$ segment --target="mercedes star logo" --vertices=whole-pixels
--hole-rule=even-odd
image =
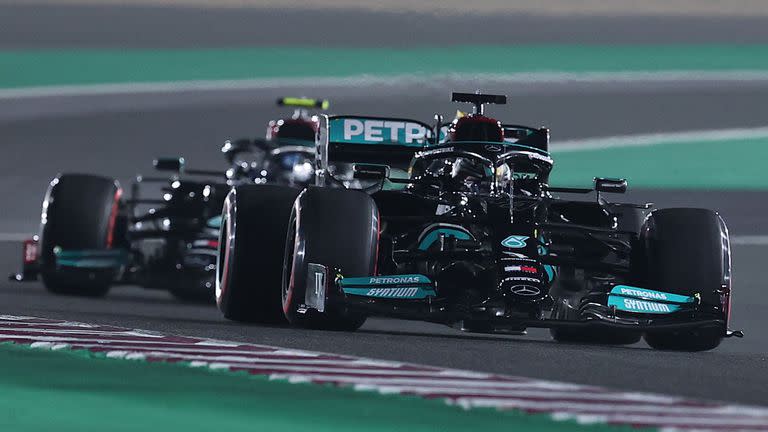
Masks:
[[[534,296],[540,294],[540,289],[534,286],[528,285],[516,285],[511,288],[511,292],[518,295],[527,296]]]

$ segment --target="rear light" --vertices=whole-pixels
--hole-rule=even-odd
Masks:
[[[35,236],[30,239],[24,240],[23,245],[23,261],[25,265],[31,264],[36,262],[38,254],[38,247],[39,237]]]

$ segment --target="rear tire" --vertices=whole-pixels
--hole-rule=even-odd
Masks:
[[[283,253],[291,208],[300,190],[293,188],[271,185],[241,185],[231,190],[224,203],[220,233],[216,279],[216,302],[225,318],[236,321],[264,323],[281,323],[286,322],[282,312],[281,289]]]
[[[375,203],[370,196],[361,191],[310,187],[299,196],[291,214],[291,224],[286,242],[283,283],[283,310],[288,321],[292,324],[308,328],[353,331],[358,329],[366,321],[366,316],[335,305],[327,305],[322,313],[312,309],[303,308],[309,271],[309,263],[323,265],[327,269],[326,286],[326,298],[340,294],[333,292],[336,270],[346,277],[362,277],[375,275],[376,270],[379,235],[379,214]]]
[[[43,283],[48,290],[57,294],[98,297],[107,293],[119,269],[88,269],[57,266],[54,249],[69,250],[105,250],[121,244],[125,239],[118,238],[126,229],[116,226],[126,220],[118,216],[122,191],[117,180],[98,176],[82,174],[61,174],[52,181],[45,196],[41,225],[40,256],[41,274]]]
[[[647,219],[640,233],[639,249],[633,269],[638,286],[661,291],[690,296],[698,294],[701,298],[700,308],[711,313],[713,318],[722,318],[726,324],[721,327],[711,327],[684,331],[650,332],[645,335],[646,342],[654,349],[688,351],[702,351],[716,348],[725,336],[729,314],[730,282],[730,248],[727,229],[723,221],[715,211],[701,209],[674,208],[654,211]],[[726,300],[723,304],[720,296],[725,293]]]

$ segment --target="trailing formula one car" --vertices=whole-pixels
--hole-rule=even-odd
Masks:
[[[626,180],[597,178],[593,188],[552,188],[548,182],[554,163],[548,151],[549,130],[504,124],[483,114],[483,104],[507,102],[504,96],[454,93],[453,101],[474,103],[475,112],[457,119],[443,130],[441,118],[433,126],[407,119],[348,116],[322,117],[317,150],[316,184],[301,191],[278,186],[241,185],[231,190],[224,203],[215,295],[220,309],[227,319],[262,322],[285,320],[303,327],[348,330],[358,329],[371,314],[443,323],[476,332],[521,332],[530,327],[549,327],[555,341],[630,344],[643,337],[653,348],[696,351],[716,348],[724,337],[741,333],[729,331],[731,271],[728,229],[716,211],[685,208],[653,209],[650,204],[609,203],[604,194],[626,192]],[[594,199],[561,199],[554,195],[594,195]],[[394,169],[408,170],[407,179],[391,176]],[[360,190],[348,189],[348,185],[366,182]]]
[[[300,107],[292,118],[270,122],[267,139],[227,141],[221,150],[232,166],[226,173],[215,171],[185,169],[183,158],[155,160],[155,169],[173,172],[170,177],[137,177],[131,188],[131,196],[126,198],[117,180],[88,174],[61,174],[51,182],[43,203],[40,235],[24,242],[23,272],[11,275],[12,281],[33,280],[40,274],[46,287],[54,293],[95,296],[104,295],[114,284],[137,284],[148,288],[167,289],[176,297],[185,300],[212,300],[221,209],[224,199],[232,185],[270,183],[302,187],[314,179],[314,136],[318,123],[306,114],[307,105],[327,107],[328,102],[284,97],[278,104]],[[163,183],[161,200],[142,197],[142,186],[148,183]]]
[[[241,183],[244,179],[257,184],[279,184],[300,187],[306,186],[314,182],[315,139],[319,126],[318,116],[309,114],[308,108],[325,110],[329,108],[328,100],[286,97],[277,100],[278,106],[295,107],[292,117],[269,121],[265,139],[240,139],[226,142],[222,150],[226,155],[232,167],[226,172],[230,184]]]
[[[155,169],[174,172],[170,177],[153,177],[137,176],[130,189],[131,195],[127,198],[118,180],[89,174],[60,174],[51,181],[43,202],[40,234],[24,243],[24,265],[22,273],[10,276],[16,281],[35,280],[39,275],[48,290],[58,294],[102,296],[115,284],[135,284],[150,288],[167,289],[178,298],[186,300],[210,300],[213,288],[216,250],[218,245],[219,210],[229,189],[222,172],[184,169],[184,158],[154,160]],[[161,199],[143,198],[141,191],[147,183],[163,183]]]

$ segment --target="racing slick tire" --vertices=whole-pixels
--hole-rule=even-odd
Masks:
[[[714,349],[720,344],[726,333],[730,301],[730,250],[728,231],[722,219],[716,212],[704,209],[682,208],[671,208],[653,211],[646,220],[640,235],[639,253],[633,270],[639,286],[682,295],[700,297],[700,307],[709,309],[713,315],[723,319],[725,326],[711,326],[681,331],[647,332],[644,339],[654,349],[685,351],[702,351]]]
[[[550,334],[555,341],[565,343],[577,343],[607,345],[627,345],[636,343],[640,341],[642,336],[641,332],[596,327],[594,328],[554,328],[550,329]],[[561,320],[580,320],[576,310],[571,308],[562,299],[554,303],[551,318]]]
[[[325,299],[334,295],[334,280],[337,272],[347,276],[360,277],[375,275],[376,271],[379,236],[379,212],[373,199],[363,191],[309,187],[299,196],[291,213],[289,231],[286,243],[283,276],[283,310],[288,321],[292,324],[307,328],[349,331],[357,330],[366,321],[366,316],[338,305],[324,303]],[[326,270],[323,311],[304,306],[306,295],[310,264],[323,266]]]
[[[274,185],[241,185],[232,189],[226,197],[223,209],[217,262],[215,298],[219,309],[226,318],[234,321],[264,323],[284,323],[285,319],[282,312],[280,288],[282,279],[283,251],[291,210],[299,189]]]
[[[126,219],[119,217],[122,189],[115,179],[85,174],[60,174],[51,182],[44,199],[41,224],[40,251],[40,270],[43,283],[48,290],[56,294],[98,297],[106,294],[119,271],[119,268],[88,268],[68,267],[57,265],[55,250],[105,250],[121,244],[125,237]]]

